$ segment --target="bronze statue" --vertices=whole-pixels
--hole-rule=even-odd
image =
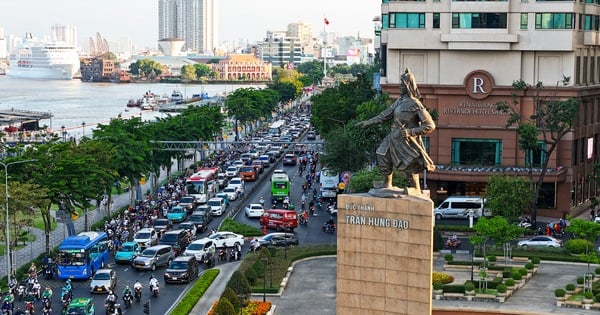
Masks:
[[[419,173],[425,170],[434,171],[436,166],[427,153],[420,135],[429,134],[435,130],[435,123],[428,112],[419,100],[420,95],[413,75],[407,67],[400,79],[400,97],[388,108],[373,118],[357,123],[358,127],[365,127],[373,124],[380,123],[393,119],[391,131],[384,139],[376,151],[378,166],[383,176],[383,183],[381,188],[392,188],[392,173],[394,168],[406,173],[416,191],[420,193]]]

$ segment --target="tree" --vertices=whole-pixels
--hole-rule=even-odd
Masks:
[[[192,65],[183,65],[181,69],[181,80],[184,82],[194,81],[198,79],[198,78],[195,67]]]
[[[130,73],[143,77],[147,77],[153,74],[159,76],[161,75],[164,69],[164,66],[157,62],[149,59],[140,59],[130,65]]]
[[[570,224],[566,227],[566,231],[573,234],[577,238],[587,240],[585,253],[581,256],[583,261],[587,262],[588,272],[590,274],[590,263],[598,263],[598,256],[593,249],[594,248],[589,248],[587,244],[594,244],[600,234],[600,225],[593,221],[585,220],[577,218],[572,218],[574,219],[570,219]]]
[[[219,301],[214,310],[213,314],[216,315],[234,315],[236,314],[235,309],[231,302],[226,298],[222,297]]]
[[[518,94],[527,95],[530,86],[523,81],[513,81],[512,103],[502,102],[497,103],[497,110],[510,114],[506,126],[516,125],[519,138],[519,148],[527,155],[531,155],[535,152],[541,152],[541,171],[537,178],[537,184],[533,187],[534,193],[530,207],[532,223],[534,227],[537,219],[537,209],[548,164],[551,156],[564,136],[571,132],[576,119],[579,102],[576,98],[570,98],[566,100],[548,99],[549,93],[544,93],[542,83],[538,82],[535,86],[533,97],[534,109],[532,114],[528,117],[523,117],[519,109]],[[530,181],[534,184],[533,173],[533,163],[528,163]]]
[[[523,231],[523,229],[515,225],[509,224],[505,218],[498,216],[496,216],[489,219],[484,217],[479,218],[477,222],[473,227],[476,233],[476,234],[469,237],[470,242],[472,243],[474,247],[477,245],[481,246],[484,259],[484,266],[487,266],[486,248],[489,241],[493,241],[496,246],[503,245],[505,257],[505,261],[508,262],[508,257],[507,253],[510,245],[510,241],[515,240]]]
[[[251,292],[251,289],[249,284],[247,280],[242,273],[238,270],[236,270],[232,275],[230,279],[227,284],[227,287],[231,288],[236,294],[237,295],[243,295],[247,298]]]
[[[206,77],[210,77],[213,72],[209,66],[205,64],[194,64],[193,66],[195,70],[196,76],[199,79]]]
[[[531,204],[533,193],[530,181],[521,177],[515,177],[503,175],[494,175],[488,178],[488,182],[486,188],[486,202],[485,207],[491,209],[494,216],[503,216],[508,222],[512,222],[518,219],[526,208]]]

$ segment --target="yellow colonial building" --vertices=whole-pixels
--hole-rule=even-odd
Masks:
[[[252,55],[248,54],[231,54],[226,58],[221,60],[216,64],[212,64],[212,69],[216,74],[216,80],[239,80],[262,81],[271,81],[272,77],[272,66],[270,63],[266,63]]]

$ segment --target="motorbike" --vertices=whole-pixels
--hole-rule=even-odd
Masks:
[[[457,238],[456,239],[448,238],[446,242],[446,246],[452,248],[458,248],[460,246],[461,242],[461,240]]]
[[[62,313],[65,314],[68,308],[70,303],[71,303],[71,300],[70,296],[66,295],[63,295],[61,298]]]
[[[50,309],[51,309],[51,297],[43,297],[42,299],[42,303],[43,307]]]
[[[230,254],[230,256],[229,260],[231,261],[235,261],[240,260],[241,256],[241,254],[240,252],[236,250],[232,250]]]
[[[209,253],[203,255],[203,262],[206,268],[211,268],[215,266],[215,259],[213,254]]]
[[[139,303],[140,302],[142,293],[140,288],[135,288],[134,291],[134,296],[137,303]]]
[[[122,314],[122,310],[121,309],[120,304],[116,303],[105,303],[105,314],[108,315],[118,314]]]
[[[25,297],[26,290],[26,286],[22,283],[18,286],[17,291],[17,296],[19,301],[22,301]]]
[[[154,297],[157,297],[159,293],[159,287],[158,285],[154,285],[150,287],[151,292]]]
[[[222,250],[219,250],[219,255],[218,253],[219,258],[219,262],[222,262],[227,260],[226,257],[226,251],[224,249],[220,249]]]
[[[132,303],[133,297],[130,292],[129,292],[125,294],[122,299],[123,299],[125,306],[126,309],[128,309],[130,308]]]
[[[25,304],[25,314],[34,314],[35,312],[34,302],[32,301],[26,301]]]
[[[332,224],[324,223],[322,227],[322,231],[325,232],[335,232],[336,228],[336,224],[334,223]]]
[[[308,219],[303,215],[302,214],[298,216],[298,223],[301,225],[306,225],[308,223]]]

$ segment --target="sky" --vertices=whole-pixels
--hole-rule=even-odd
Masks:
[[[55,24],[67,24],[77,27],[79,46],[87,45],[87,39],[91,37],[95,40],[97,31],[109,42],[116,42],[125,36],[130,38],[135,46],[140,48],[157,46],[158,28],[158,0],[3,0],[0,12],[0,28],[3,28],[6,37],[11,34],[22,38],[27,31],[40,38],[50,34],[50,27]],[[373,18],[380,15],[381,0],[216,0],[217,8],[217,32],[218,42],[237,40],[253,42],[264,39],[267,31],[286,31],[288,23],[303,22],[312,25],[313,35],[316,36],[322,31],[325,17],[330,23],[326,28],[328,32],[334,32],[341,36],[350,36],[373,37]]]

